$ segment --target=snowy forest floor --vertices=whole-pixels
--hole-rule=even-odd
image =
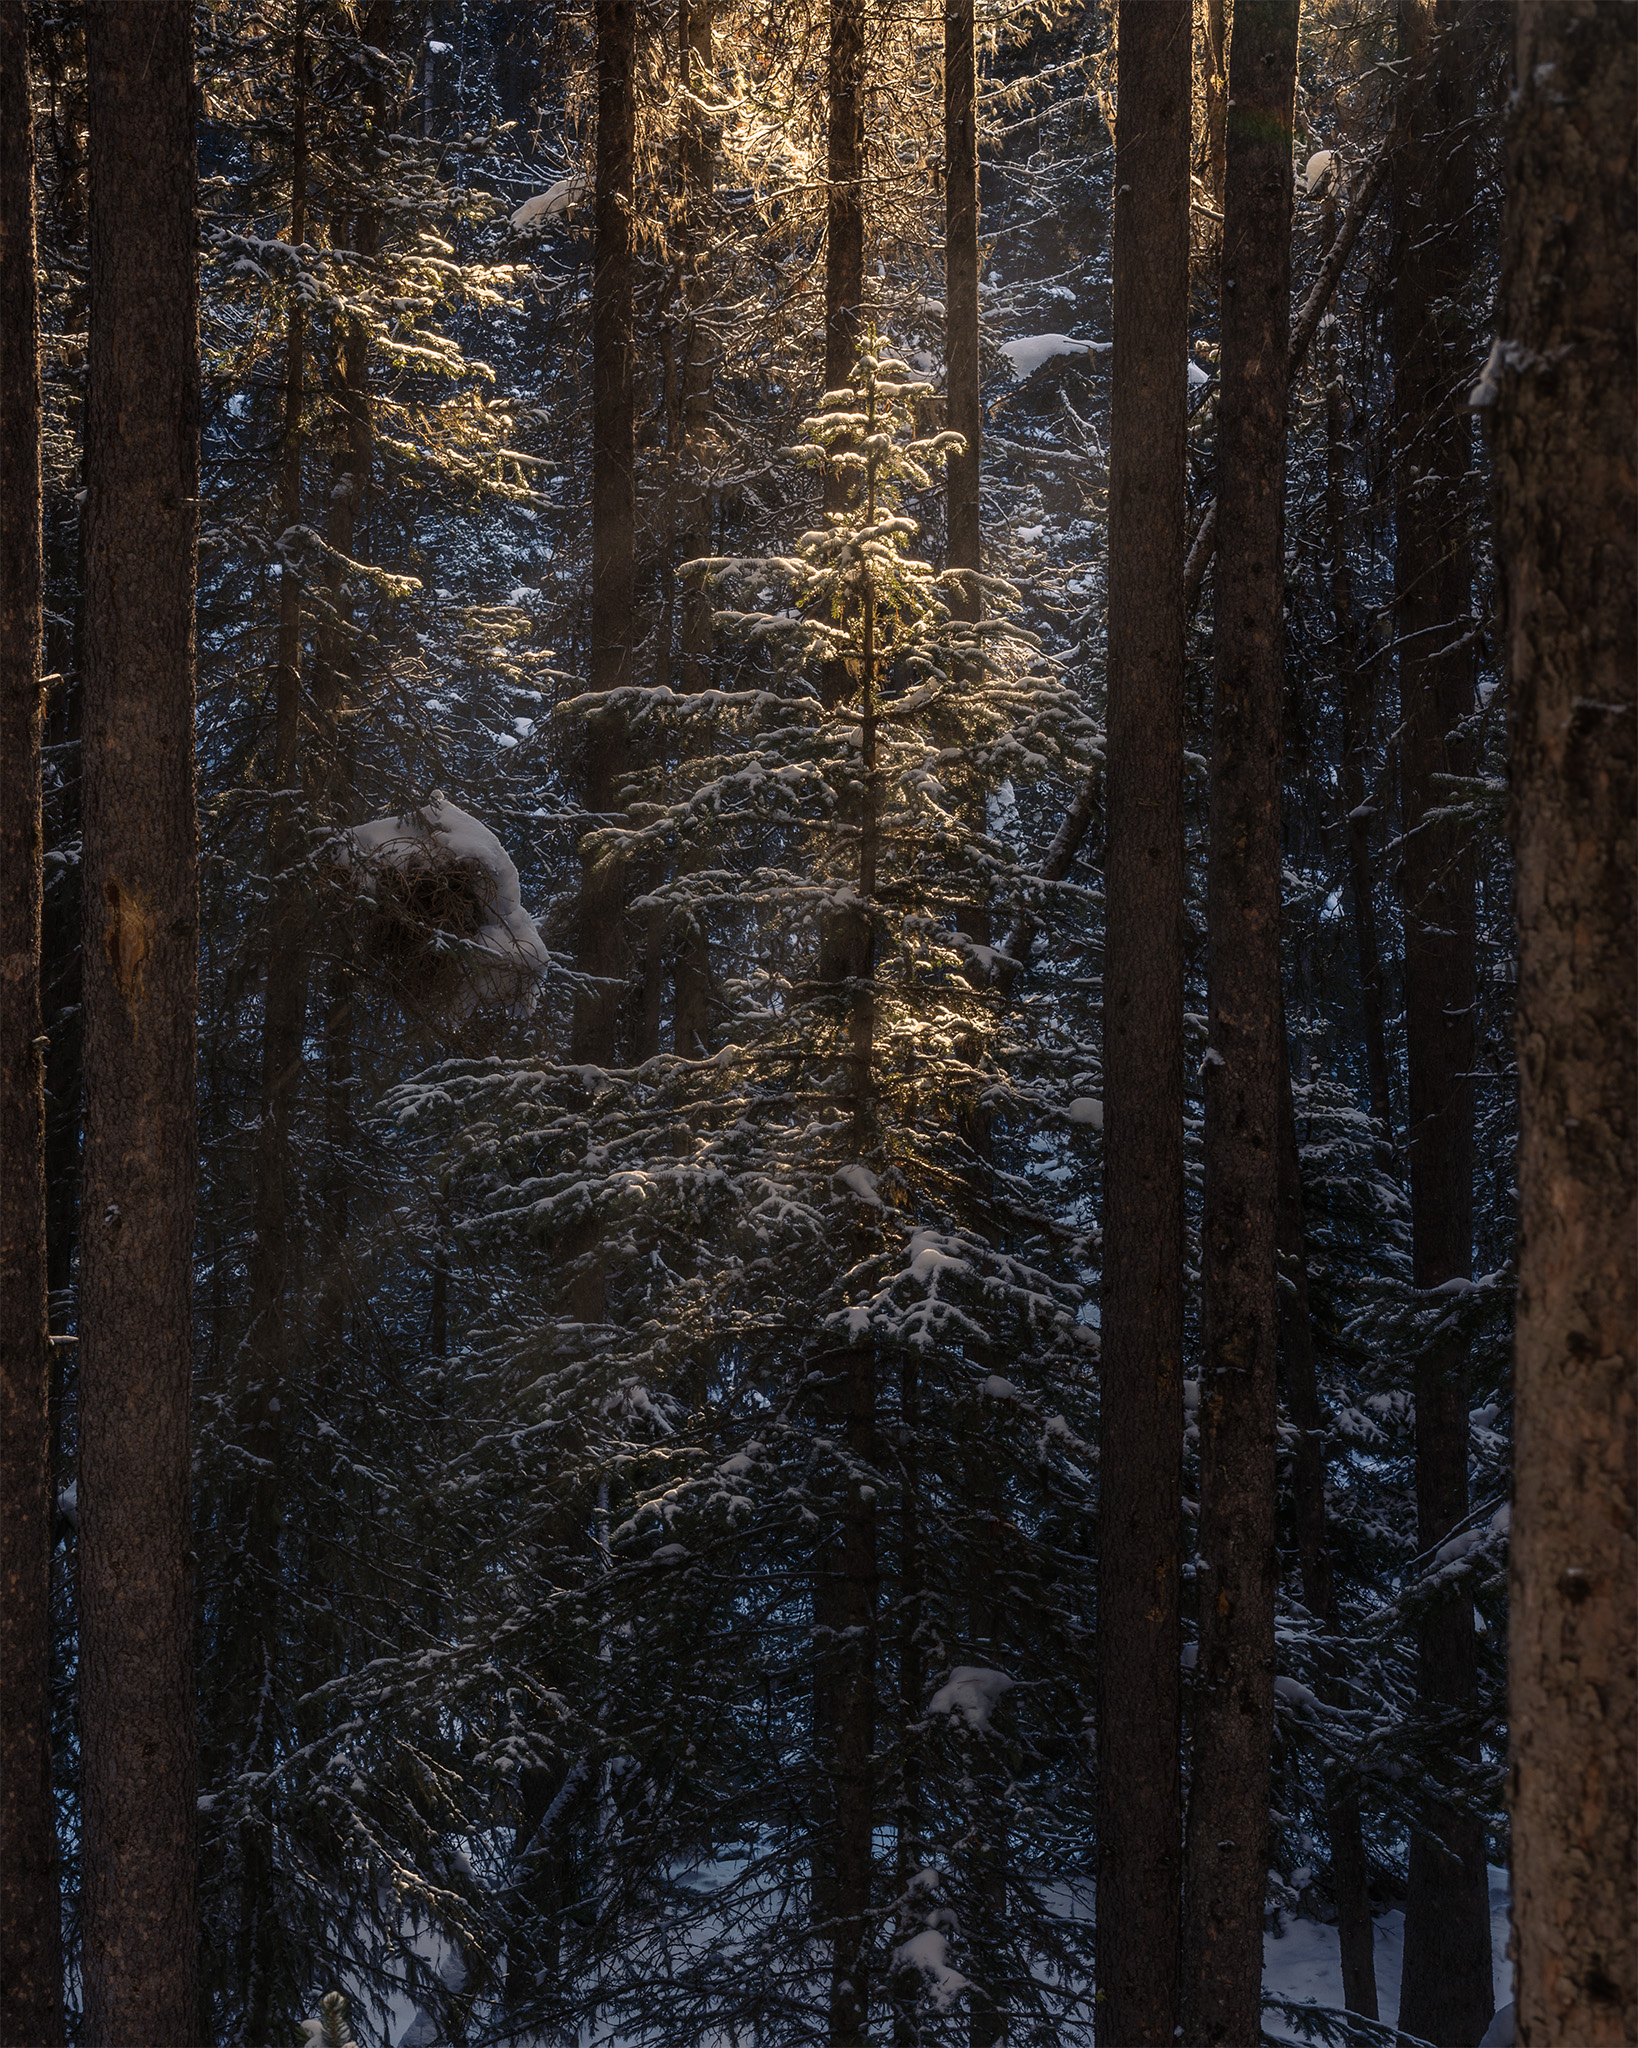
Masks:
[[[1297,1916],[1287,1916],[1281,1933],[1264,1934],[1264,1993],[1271,1997],[1337,2011],[1343,2007],[1342,1973],[1336,1927]],[[360,2040],[389,2042],[392,2048],[433,2048],[440,2037],[427,2016],[405,1995],[385,2009],[358,2003]],[[1376,1918],[1376,1973],[1380,2022],[1386,2027],[1397,2023],[1403,1954],[1404,1914],[1396,1909]],[[1489,1871],[1494,1998],[1498,2011],[1513,2000],[1513,1966],[1507,1955],[1509,1898],[1507,1870],[1492,1864]],[[1271,2040],[1299,2043],[1304,2037],[1270,2011],[1264,2018],[1265,2035]],[[440,1941],[425,1934],[411,1944],[437,1968],[446,1961],[448,1951]],[[587,2033],[582,2048],[639,2048],[632,2038]],[[1074,2032],[1071,2048],[1096,2048],[1091,2033]]]

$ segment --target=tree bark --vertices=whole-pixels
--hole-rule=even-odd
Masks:
[[[1371,1109],[1384,1143],[1392,1143],[1391,1101],[1380,949],[1377,935],[1366,772],[1371,738],[1371,670],[1359,664],[1349,548],[1347,404],[1334,331],[1324,344],[1324,368],[1327,433],[1326,526],[1337,688],[1342,723],[1341,776],[1348,881],[1359,974],[1361,1028]],[[1325,204],[1327,239],[1334,245],[1339,231],[1334,180]]]
[[[865,0],[830,0],[827,70],[827,225],[825,291],[825,384],[837,390],[851,381],[860,350],[863,331],[864,265],[864,116],[867,75]],[[845,510],[857,497],[857,487],[827,468],[825,480],[825,511]]]
[[[1319,1398],[1317,1366],[1307,1278],[1306,1239],[1288,1040],[1282,1021],[1280,1045],[1280,1120],[1278,1174],[1279,1339],[1289,1417],[1298,1434],[1293,1457],[1293,1494],[1304,1605],[1334,1643],[1341,1637],[1341,1615],[1336,1593],[1325,1493],[1325,1419]],[[1330,1766],[1325,1772],[1325,1795],[1345,2006],[1374,2020],[1378,2015],[1373,1925],[1368,1892],[1368,1865],[1357,1792]],[[1334,1706],[1348,1704],[1334,1660],[1329,1658],[1323,1696]]]
[[[1122,0],[1119,20],[1109,567],[1106,913],[1104,992],[1105,1164],[1099,1588],[1097,1976],[1100,2032],[1120,2043],[1171,2043],[1177,2022],[1182,1846],[1180,1615],[1184,1225],[1183,1092],[1183,739],[1185,627],[1181,573],[1185,548],[1191,28],[1190,0]]]
[[[86,425],[85,988],[85,1145],[80,1324],[80,1527],[84,2040],[96,2048],[141,2041],[189,2041],[196,2033],[194,1887],[195,1719],[189,1492],[190,1290],[195,1175],[195,1032],[198,922],[193,742],[199,395],[192,9],[182,0],[96,0],[86,9],[91,141],[91,326]]]
[[[1470,361],[1455,311],[1468,274],[1474,175],[1469,123],[1475,104],[1470,40],[1477,18],[1455,0],[1399,0],[1401,51],[1412,72],[1406,131],[1393,171],[1396,478],[1395,588],[1398,637],[1408,1159],[1415,1287],[1425,1290],[1472,1276],[1475,869],[1464,829],[1426,819],[1451,798],[1441,776],[1472,772],[1471,746],[1453,735],[1473,707],[1470,559],[1460,485],[1471,461],[1469,420],[1463,409]],[[1488,1893],[1483,1821],[1435,1803],[1411,1836],[1400,2024],[1406,2032],[1445,2044],[1476,2043],[1493,2010]],[[1460,1526],[1468,1507],[1466,1348],[1453,1330],[1431,1340],[1414,1365],[1418,1543],[1429,1551]],[[1478,1695],[1477,1651],[1471,1598],[1461,1587],[1424,1619],[1418,1634],[1420,1696],[1434,1713],[1472,1706]]]
[[[680,439],[679,546],[683,561],[710,554],[711,495],[703,451],[709,429],[715,362],[715,339],[704,312],[708,291],[708,210],[714,179],[714,146],[708,122],[691,100],[684,108],[681,130],[683,289],[685,311],[679,368]],[[706,1057],[711,1049],[713,992],[706,912],[694,914],[682,933],[674,974],[673,1047],[681,1057]],[[704,588],[692,581],[684,587],[681,604],[681,680],[684,691],[696,692],[707,685],[712,637],[711,602]],[[713,0],[679,0],[679,56],[691,93],[705,91],[714,70]]]
[[[25,0],[0,0],[0,429],[0,1159],[0,1583],[0,2041],[43,2046],[62,2039],[61,1956],[51,1749],[52,1434],[46,1215],[44,1073],[41,994],[42,941],[41,666],[43,583],[40,432],[41,426],[33,115]]]
[[[946,0],[944,66],[945,209],[946,427],[964,436],[965,450],[946,459],[947,559],[948,568],[976,572],[981,569],[980,488],[982,424],[979,363],[979,188],[976,119],[976,62],[974,0]],[[977,583],[969,583],[952,602],[952,616],[976,622],[981,608]]]
[[[631,681],[635,569],[635,401],[633,345],[636,0],[596,0],[598,94],[592,323],[593,377],[593,502],[590,679],[594,693],[615,691]],[[594,984],[576,993],[570,1054],[575,1061],[607,1067],[616,1060],[624,962],[624,865],[618,858],[588,850],[583,853],[577,965]],[[586,810],[595,821],[615,811],[629,752],[626,715],[621,710],[602,710],[585,722],[583,777]]]
[[[1280,991],[1280,744],[1283,685],[1283,511],[1290,318],[1292,120],[1298,24],[1298,0],[1238,0],[1232,31],[1222,285],[1222,375],[1217,453],[1221,542],[1214,630],[1215,690],[1208,877],[1209,1044],[1204,1065],[1205,1151],[1199,1616],[1194,1765],[1188,1829],[1184,1948],[1184,2030],[1189,2043],[1255,2048],[1260,2036],[1261,1939],[1266,1880],[1275,1601],[1276,1213]]]
[[[251,1585],[240,1603],[228,1719],[240,1770],[269,1771],[274,1761],[275,1718],[255,1705],[278,1658],[280,1615],[278,1572],[284,1406],[289,1394],[289,1284],[292,1271],[291,1214],[297,1184],[290,1125],[299,1089],[308,974],[302,843],[295,810],[301,768],[303,578],[287,557],[281,568],[274,688],[274,743],[267,845],[270,886],[268,949],[264,982],[257,1164],[241,1426],[249,1481],[244,1543]],[[259,1817],[241,1829],[242,1880],[239,1992],[247,2043],[268,2040],[274,1955],[279,1935],[267,1825]],[[286,312],[283,440],[279,515],[287,531],[301,523],[306,332],[305,301],[296,292]],[[291,55],[292,131],[290,241],[299,248],[307,238],[307,100],[310,60],[304,0],[297,0]]]
[[[1510,682],[1519,954],[1520,1206],[1510,1644],[1511,1806],[1519,2043],[1610,2048],[1638,2034],[1638,1924],[1632,1875],[1638,1824],[1638,1581],[1634,1385],[1638,1385],[1634,1104],[1638,1097],[1635,876],[1635,500],[1631,447],[1638,392],[1634,344],[1638,201],[1631,108],[1638,88],[1638,19],[1621,0],[1527,1],[1517,10],[1517,89],[1508,128],[1508,203],[1495,378],[1498,520]]]

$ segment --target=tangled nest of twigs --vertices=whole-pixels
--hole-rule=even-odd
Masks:
[[[453,855],[430,846],[407,852],[396,849],[392,860],[356,859],[345,872],[356,915],[355,939],[358,957],[378,974],[405,1007],[432,1017],[456,1001],[471,971],[471,956],[464,944],[493,919],[496,894],[494,879],[479,859]]]

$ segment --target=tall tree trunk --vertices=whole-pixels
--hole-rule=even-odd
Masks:
[[[1104,1001],[1105,1169],[1099,1598],[1097,1973],[1100,2029],[1118,2043],[1171,2043],[1177,2020],[1182,1845],[1180,1623],[1184,1222],[1183,1099],[1183,814],[1184,602],[1191,32],[1190,0],[1122,0],[1119,23],[1109,567],[1106,918]]]
[[[859,355],[863,331],[864,265],[864,118],[867,77],[865,0],[830,0],[827,70],[827,221],[825,292],[825,384],[836,390],[850,383]],[[826,468],[824,502],[827,513],[845,510],[859,495],[845,475]]]
[[[678,500],[678,543],[682,560],[702,558],[710,552],[711,497],[705,459],[715,364],[715,338],[704,311],[709,288],[709,204],[714,178],[714,148],[710,125],[691,100],[683,112],[681,140],[684,316],[679,381],[681,479]],[[705,1057],[711,1049],[712,989],[707,912],[696,911],[682,933],[674,974],[673,1047],[680,1057]],[[684,691],[696,692],[708,683],[712,630],[710,595],[692,580],[684,587],[681,603],[681,681]],[[713,0],[679,0],[679,55],[692,95],[705,92],[714,70]]]
[[[1472,11],[1453,0],[1399,0],[1401,51],[1413,75],[1406,132],[1393,172],[1396,463],[1395,576],[1399,654],[1402,869],[1408,1106],[1407,1135],[1415,1287],[1425,1290],[1472,1276],[1475,873],[1463,828],[1426,821],[1450,797],[1439,777],[1471,771],[1471,747],[1449,736],[1473,709],[1470,564],[1461,488],[1472,457],[1465,401],[1470,362],[1454,309],[1468,274],[1474,175],[1468,123],[1473,112]],[[1407,2032],[1446,2044],[1476,2043],[1494,2007],[1483,1820],[1435,1804],[1411,1837],[1400,2024]],[[1418,1542],[1430,1550],[1461,1524],[1468,1507],[1466,1357],[1461,1337],[1445,1330],[1426,1347],[1414,1366]],[[1471,1600],[1461,1587],[1426,1616],[1419,1630],[1419,1690],[1433,1713],[1470,1708],[1477,1698],[1477,1653]]]
[[[195,1064],[198,915],[193,747],[195,570],[200,416],[192,8],[183,0],[93,0],[86,13],[91,139],[91,316],[86,428],[85,912],[85,1141],[80,1330],[80,1543],[83,1836],[83,2039],[92,2046],[191,2039],[196,2027],[194,1889],[195,1721],[189,1468],[190,1294],[196,1146]]]
[[[1293,1456],[1293,1489],[1304,1605],[1333,1642],[1342,1635],[1326,1507],[1325,1420],[1319,1397],[1317,1367],[1307,1276],[1305,1224],[1287,1033],[1282,1023],[1279,1049],[1280,1075],[1278,1184],[1279,1338],[1289,1416],[1298,1434]],[[1345,2006],[1372,2019],[1378,2017],[1373,1926],[1368,1891],[1368,1866],[1357,1791],[1328,1766],[1325,1776],[1325,1797]],[[1328,1667],[1322,1695],[1335,1706],[1348,1704],[1333,1664]]]
[[[945,210],[946,427],[964,437],[965,449],[946,458],[947,567],[977,573],[981,567],[980,488],[982,423],[979,363],[979,190],[976,109],[976,62],[974,0],[946,0],[944,62]],[[981,611],[977,583],[967,583],[950,607],[955,618],[976,622]]]
[[[43,621],[39,353],[31,77],[25,0],[0,0],[0,426],[0,1160],[0,1583],[0,2041],[45,2045],[62,2037],[60,1936],[51,1758],[51,1349],[49,1341],[41,972],[42,959],[41,652]]]
[[[1276,1376],[1276,1199],[1281,998],[1279,957],[1284,449],[1289,348],[1292,190],[1291,135],[1298,25],[1298,0],[1237,0],[1231,45],[1222,293],[1222,377],[1218,447],[1220,554],[1214,627],[1215,688],[1208,880],[1209,1045],[1205,1061],[1205,1182],[1202,1244],[1204,1336],[1195,1751],[1188,1830],[1184,1952],[1184,2033],[1191,2044],[1257,2048],[1259,2025],[1274,1637]]]
[[[1612,2048],[1638,2034],[1638,1920],[1632,1874],[1638,1826],[1638,1579],[1634,1385],[1638,1386],[1634,1105],[1638,1098],[1635,870],[1635,501],[1631,447],[1638,392],[1634,345],[1638,202],[1632,111],[1638,88],[1638,17],[1620,0],[1525,0],[1519,9],[1499,334],[1487,379],[1497,400],[1498,531],[1506,588],[1519,946],[1520,1212],[1510,1644],[1511,1799],[1518,2040],[1529,2048]]]
[[[837,1356],[843,1433],[855,1470],[846,1479],[839,1537],[821,1568],[836,1671],[828,1694],[835,1717],[830,1733],[831,1768],[833,1924],[829,2039],[832,2048],[867,2048],[870,2001],[867,1949],[874,1870],[876,1686],[878,1569],[875,1489],[857,1477],[857,1468],[874,1466],[877,1453],[877,1352],[868,1337]],[[876,600],[867,582],[862,602],[860,679],[862,799],[858,892],[864,906],[873,904],[879,881],[881,799],[877,754]],[[853,1147],[858,1158],[869,1152],[874,1132],[874,924],[868,907],[855,917],[851,1007]],[[866,523],[874,523],[877,508],[872,467],[862,507]]]
[[[276,1723],[271,1713],[255,1710],[277,1661],[280,1635],[278,1568],[282,1481],[283,1411],[289,1397],[289,1281],[292,1270],[291,1215],[295,1181],[290,1125],[299,1087],[307,989],[307,944],[301,835],[296,816],[296,791],[301,769],[303,581],[288,556],[281,568],[275,675],[274,750],[267,847],[271,894],[263,1005],[259,1116],[243,1417],[249,1496],[244,1540],[250,1587],[243,1601],[229,1715],[240,1770],[267,1772],[275,1760]],[[241,1829],[242,1883],[239,1992],[247,2043],[267,2041],[278,1929],[268,1826],[260,1815]],[[286,531],[301,523],[306,324],[304,299],[296,292],[287,308],[282,468],[279,513]],[[298,248],[307,239],[307,106],[309,59],[304,0],[296,0],[291,57],[292,133],[290,240]]]
[[[1366,772],[1371,738],[1371,670],[1358,661],[1349,543],[1347,405],[1334,322],[1323,347],[1327,434],[1326,528],[1337,684],[1342,726],[1341,777],[1345,821],[1347,873],[1358,964],[1362,1032],[1371,1110],[1384,1142],[1392,1141],[1391,1103],[1380,951],[1376,927]],[[1335,177],[1325,202],[1325,237],[1334,246],[1339,231]]]
[[[631,680],[635,566],[635,435],[633,339],[636,0],[596,0],[598,98],[592,323],[593,377],[593,480],[591,686],[597,692],[615,691]],[[588,850],[584,856],[579,913],[578,966],[596,985],[576,993],[570,1057],[604,1067],[616,1060],[623,963],[623,862]],[[587,720],[583,774],[586,811],[596,820],[615,811],[629,751],[625,713],[609,709]],[[601,1313],[601,1273],[592,1274],[582,1309],[590,1320]]]

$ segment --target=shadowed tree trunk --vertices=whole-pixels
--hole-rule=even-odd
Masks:
[[[946,426],[965,437],[965,451],[947,457],[947,567],[975,572],[981,568],[980,489],[982,423],[979,364],[979,191],[976,122],[976,56],[973,0],[947,0],[944,27]],[[981,608],[976,585],[969,585],[951,604],[953,617],[976,622]]]
[[[1207,926],[1210,1038],[1204,1064],[1203,1354],[1195,1751],[1188,1830],[1184,1955],[1184,2030],[1191,2047],[1257,2048],[1267,1847],[1275,1604],[1276,1202],[1281,1000],[1279,956],[1284,452],[1290,323],[1291,137],[1298,22],[1298,0],[1238,0],[1232,30],[1222,286],[1222,378],[1218,436],[1219,522]]]
[[[1392,1142],[1391,1103],[1380,951],[1376,928],[1366,771],[1371,739],[1371,670],[1359,663],[1349,547],[1347,405],[1334,322],[1325,339],[1323,364],[1327,431],[1326,519],[1328,567],[1335,645],[1335,668],[1342,729],[1341,781],[1345,823],[1347,873],[1358,964],[1362,1031],[1371,1109],[1385,1142]],[[1325,233],[1333,247],[1339,232],[1335,176],[1325,200]]]
[[[1298,1436],[1293,1452],[1293,1494],[1304,1605],[1334,1642],[1342,1635],[1326,1509],[1325,1417],[1321,1406],[1307,1275],[1305,1222],[1287,1035],[1282,1024],[1279,1049],[1280,1077],[1278,1186],[1279,1336],[1288,1412]],[[1373,1927],[1368,1891],[1368,1867],[1357,1792],[1328,1767],[1325,1777],[1326,1809],[1345,2006],[1372,2019],[1378,2016]],[[1349,1704],[1333,1661],[1323,1696],[1333,1705]]]
[[[636,0],[598,0],[596,15],[598,100],[592,322],[593,378],[593,488],[590,680],[594,692],[615,691],[631,680],[635,569],[635,413],[633,345]],[[578,966],[598,985],[576,993],[570,1057],[595,1065],[614,1064],[625,951],[623,928],[624,870],[620,860],[588,849],[584,854],[579,914]],[[585,807],[594,822],[615,812],[629,751],[625,712],[604,710],[585,722],[583,768]],[[595,1306],[588,1295],[587,1311],[600,1314],[602,1287],[598,1278]]]
[[[85,1142],[81,1274],[79,1471],[83,1832],[83,2039],[93,2047],[191,2039],[196,2025],[194,1891],[195,1748],[189,1488],[190,1293],[196,1145],[195,1042],[198,925],[193,741],[199,391],[192,9],[182,0],[96,0],[86,9],[91,143],[91,321],[86,423],[85,944]]]
[[[1638,1579],[1634,1388],[1638,1385],[1634,1106],[1638,1099],[1635,872],[1635,499],[1631,449],[1638,388],[1634,341],[1638,203],[1632,110],[1638,89],[1638,16],[1620,0],[1527,1],[1517,10],[1517,90],[1508,128],[1509,191],[1498,342],[1485,383],[1497,404],[1498,531],[1506,588],[1519,944],[1520,1220],[1510,1641],[1511,1817],[1519,2043],[1614,2048],[1638,2029],[1638,1898],[1631,1879],[1638,1826]]]
[[[1395,584],[1399,674],[1408,1164],[1415,1287],[1425,1290],[1472,1276],[1475,873],[1464,827],[1426,818],[1451,798],[1440,776],[1472,772],[1471,745],[1454,735],[1473,707],[1470,561],[1460,484],[1471,462],[1471,428],[1463,406],[1470,369],[1467,342],[1456,308],[1469,271],[1474,174],[1471,136],[1474,12],[1452,0],[1399,0],[1401,52],[1411,68],[1406,136],[1393,172],[1396,475]],[[1493,2008],[1489,1913],[1483,1822],[1435,1804],[1411,1836],[1400,2023],[1407,2033],[1457,2047],[1478,2041]],[[1444,1330],[1423,1350],[1414,1367],[1418,1544],[1430,1551],[1460,1526],[1468,1508],[1466,1355],[1460,1334]],[[1477,1699],[1478,1673],[1472,1602],[1464,1585],[1436,1606],[1419,1628],[1419,1691],[1432,1713],[1471,1708]]]
[[[714,179],[714,146],[708,119],[691,102],[684,107],[681,132],[683,285],[684,312],[678,373],[681,437],[678,542],[681,560],[698,559],[710,553],[711,498],[705,457],[715,365],[715,338],[703,311],[708,292],[710,198]],[[710,1052],[712,992],[707,914],[702,909],[682,934],[674,975],[673,1046],[678,1055],[701,1058]],[[696,692],[708,683],[712,632],[710,594],[692,581],[683,590],[681,602],[681,681],[683,689]],[[692,93],[703,94],[711,80],[714,65],[713,0],[679,0],[679,57]]]
[[[1110,494],[1106,909],[1104,996],[1105,1156],[1098,1696],[1098,1978],[1100,2031],[1121,2043],[1170,2043],[1177,2021],[1182,1844],[1180,1618],[1184,1220],[1183,1103],[1183,809],[1184,603],[1191,27],[1189,0],[1122,0],[1119,27]]]
[[[224,1720],[241,1770],[266,1772],[275,1762],[273,1716],[255,1709],[278,1659],[280,1619],[278,1568],[284,1405],[288,1397],[292,1207],[298,1190],[290,1127],[299,1087],[308,972],[302,841],[295,810],[301,772],[303,579],[294,561],[299,541],[282,563],[274,681],[274,737],[267,849],[271,882],[262,1030],[259,1117],[242,1424],[249,1490],[244,1543],[249,1576],[231,1671],[232,1703]],[[243,1869],[238,1988],[248,2043],[266,2042],[279,1927],[272,1880],[269,1828],[259,1816],[239,1830]],[[286,315],[283,440],[278,512],[286,531],[302,522],[302,425],[307,337],[305,301],[293,292]],[[291,53],[292,132],[290,241],[300,247],[307,235],[309,49],[304,5],[297,4]]]
[[[0,465],[0,1160],[0,1594],[0,2040],[44,2048],[62,2037],[60,1928],[51,1775],[51,1348],[49,1344],[41,968],[42,963],[41,652],[43,621],[39,365],[33,131],[27,12],[24,0],[0,0]]]

